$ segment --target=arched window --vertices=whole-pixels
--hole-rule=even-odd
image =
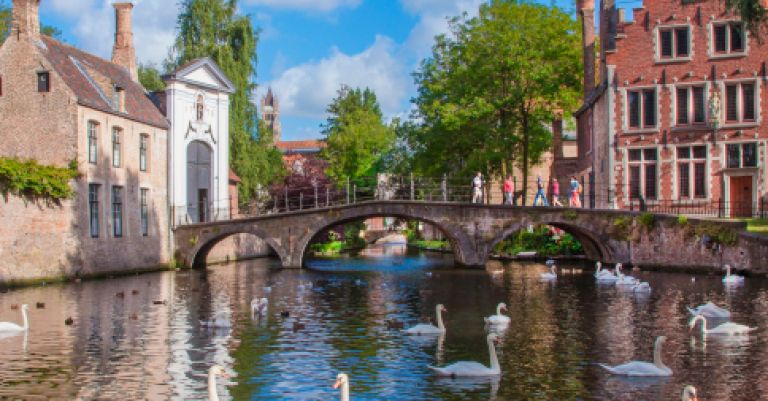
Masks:
[[[203,95],[198,95],[196,105],[196,111],[197,121],[202,121],[204,117],[204,100]]]

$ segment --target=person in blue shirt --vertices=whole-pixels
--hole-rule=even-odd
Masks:
[[[540,175],[537,178],[537,191],[533,204],[535,207],[538,203],[539,199],[541,199],[543,203],[543,206],[549,206],[548,200],[547,200],[544,188],[544,184],[542,179]]]

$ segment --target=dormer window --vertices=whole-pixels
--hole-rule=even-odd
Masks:
[[[114,88],[114,98],[113,100],[115,109],[119,112],[125,112],[125,92],[124,88],[116,85]]]
[[[204,99],[202,95],[197,96],[196,109],[196,115],[197,121],[203,121],[204,117]]]
[[[43,93],[50,92],[50,74],[46,70],[42,72],[38,72],[37,75],[38,92]]]

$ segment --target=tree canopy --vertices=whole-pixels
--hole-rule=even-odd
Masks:
[[[138,73],[139,81],[144,88],[151,92],[160,91],[165,90],[165,84],[162,79],[160,71],[154,65],[150,64],[140,64],[138,69]]]
[[[243,201],[253,199],[264,186],[283,176],[283,166],[280,153],[272,144],[272,136],[264,126],[260,127],[256,107],[251,101],[255,88],[258,33],[254,28],[248,16],[238,14],[238,0],[182,0],[180,13],[177,20],[178,32],[175,44],[166,69],[171,70],[189,61],[204,57],[211,57],[231,80],[236,88],[236,92],[230,96],[230,165],[242,180],[240,187],[240,197]]]
[[[726,7],[731,11],[739,15],[741,19],[745,22],[746,27],[755,38],[761,40],[766,27],[766,21],[768,21],[768,15],[765,8],[761,5],[760,0],[726,0]]]
[[[371,89],[350,88],[344,85],[338,92],[337,96],[328,107],[327,111],[328,115],[326,123],[322,126],[327,145],[320,155],[329,163],[326,173],[335,182],[340,183],[349,178],[353,180],[375,175],[381,168],[381,164],[385,155],[391,149],[395,139],[394,130],[383,122],[382,113],[375,94]]]
[[[558,109],[570,110],[578,103],[581,91],[580,32],[578,22],[560,9],[533,3],[504,0],[493,0],[481,6],[477,17],[461,16],[450,20],[450,33],[437,37],[430,57],[424,60],[414,76],[419,89],[414,102],[417,108],[415,115],[423,123],[419,130],[407,130],[407,140],[413,152],[415,167],[427,174],[457,173],[465,175],[478,170],[491,175],[502,175],[516,165],[523,169],[524,191],[527,187],[528,170],[550,146],[551,134],[548,128]]]

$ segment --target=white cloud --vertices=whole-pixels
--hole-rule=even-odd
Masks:
[[[360,4],[362,0],[245,0],[246,4],[251,5],[262,6],[274,8],[293,9],[319,11],[325,12],[344,7],[354,8]]]
[[[395,57],[396,45],[391,39],[383,36],[377,36],[374,43],[361,53],[350,55],[341,52],[337,49],[332,49],[331,54],[322,60],[309,62],[286,70],[272,82],[260,86],[258,95],[262,96],[268,87],[272,88],[280,100],[282,115],[287,116],[322,119],[325,115],[325,110],[343,84],[353,87],[367,87],[375,91],[383,112],[388,115],[395,114],[402,109],[402,101],[407,98],[410,88],[410,76],[403,66],[402,62]]]
[[[401,3],[405,10],[415,15],[419,16],[419,21],[413,29],[405,43],[404,48],[420,59],[428,55],[433,44],[435,36],[448,32],[448,20],[452,17],[458,16],[465,12],[471,16],[476,15],[481,4],[487,2],[484,0],[400,0]]]
[[[111,51],[114,41],[115,20],[114,15],[113,0],[51,0],[42,2],[40,7],[50,7],[62,17],[72,22],[70,30],[66,33],[75,37],[79,43],[78,47],[107,59],[111,59]],[[175,37],[176,18],[179,11],[176,1],[160,0],[134,0],[133,19],[134,43],[139,61],[143,63],[150,62],[159,64],[164,60]]]

